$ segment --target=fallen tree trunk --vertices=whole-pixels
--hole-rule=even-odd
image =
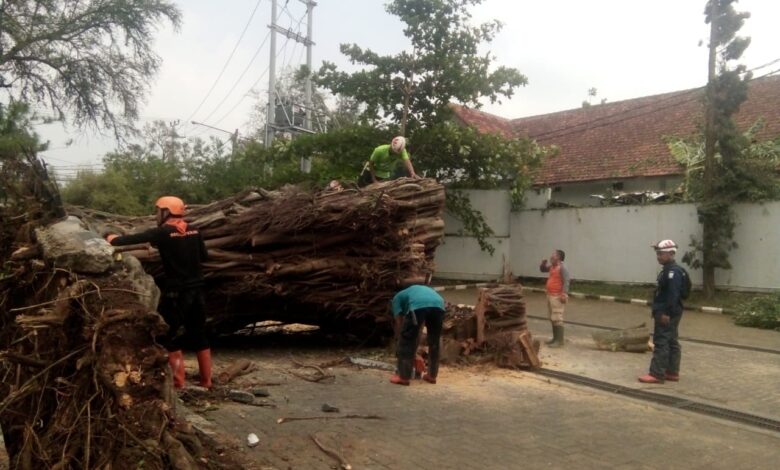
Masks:
[[[209,323],[219,331],[233,331],[253,322],[269,320],[366,329],[378,322],[389,325],[388,302],[396,291],[409,284],[428,282],[434,272],[433,253],[443,237],[444,188],[434,180],[405,178],[353,189],[308,192],[289,186],[278,191],[248,190],[230,198],[207,205],[190,207],[185,219],[203,233],[210,255],[204,266]],[[96,233],[129,233],[153,227],[152,217],[127,217],[77,208],[68,208],[69,213],[84,219]],[[121,252],[138,258],[150,274],[157,275],[161,272],[159,253],[150,246],[120,247]]]
[[[644,324],[635,327],[626,329],[598,332],[591,334],[598,348],[604,350],[609,350],[614,352],[620,350],[630,352],[645,352],[649,350],[650,332],[648,327]]]

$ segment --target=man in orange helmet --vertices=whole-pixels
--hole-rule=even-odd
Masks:
[[[159,250],[165,274],[164,282],[161,288],[163,293],[158,309],[169,327],[168,333],[160,340],[169,353],[169,362],[173,372],[174,384],[175,388],[183,388],[185,376],[182,349],[188,338],[191,345],[197,352],[200,375],[200,385],[211,389],[211,353],[205,326],[205,312],[203,296],[201,290],[203,283],[201,264],[207,257],[207,252],[202,236],[198,230],[188,226],[183,217],[185,212],[185,204],[179,197],[165,196],[155,202],[157,227],[140,233],[123,236],[112,234],[106,236],[107,241],[114,246],[149,243]],[[185,335],[178,333],[183,326]]]

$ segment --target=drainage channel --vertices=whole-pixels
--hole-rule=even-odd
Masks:
[[[780,355],[780,350],[771,349],[751,346],[736,344],[706,340],[684,337],[680,337],[679,340],[694,343],[721,347],[725,347],[742,350]],[[577,322],[567,321],[566,324],[591,328],[614,331],[620,328]],[[540,320],[550,320],[546,317],[533,315],[527,315],[527,318],[530,318]]]
[[[625,396],[675,408],[686,410],[709,416],[780,433],[780,421],[765,417],[750,414],[738,411],[671,396],[623,386],[565,372],[543,368],[534,371],[541,375],[571,383]]]

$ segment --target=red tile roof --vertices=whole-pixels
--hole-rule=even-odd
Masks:
[[[695,134],[703,123],[703,87],[594,106],[511,120],[452,104],[452,109],[461,122],[474,126],[482,132],[494,132],[505,136],[530,137],[544,145],[557,145],[561,151],[555,156],[547,159],[535,179],[536,184],[541,185],[638,177],[678,175],[683,173],[682,167],[674,161],[663,138],[670,136],[687,136]],[[764,119],[765,127],[759,135],[759,139],[772,138],[780,135],[780,76],[756,79],[749,84],[748,99],[734,118],[741,129],[745,129],[760,118]]]

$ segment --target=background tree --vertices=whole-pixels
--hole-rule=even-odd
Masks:
[[[587,95],[588,93],[588,98],[582,101],[581,106],[583,108],[588,108],[594,105],[590,100],[597,98],[598,92],[597,88],[592,87],[588,89]],[[598,103],[602,105],[607,103],[607,98],[601,98]]]
[[[780,136],[766,140],[758,140],[758,136],[765,126],[764,119],[760,119],[742,133],[744,145],[740,152],[739,164],[733,170],[738,172],[738,177],[732,178],[734,183],[729,190],[736,202],[756,202],[780,199],[780,179],[776,170],[780,164]],[[704,173],[705,147],[702,134],[689,138],[674,137],[665,139],[671,154],[686,170],[683,185],[683,200],[690,202],[701,202],[704,196]],[[716,164],[721,165],[723,160],[717,152],[715,158]]]
[[[736,12],[733,6],[736,0],[709,0],[705,9],[705,22],[711,25],[709,48],[708,81],[705,100],[706,116],[704,135],[705,154],[704,159],[704,184],[702,200],[697,210],[703,232],[701,241],[693,240],[692,244],[694,251],[686,254],[686,260],[694,267],[702,267],[704,296],[711,299],[715,292],[715,269],[730,269],[729,252],[736,246],[732,239],[735,224],[732,204],[738,200],[739,194],[735,190],[740,184],[740,177],[743,173],[740,163],[743,150],[748,146],[743,134],[738,131],[732,117],[747,98],[748,83],[751,77],[744,65],[731,66],[732,62],[739,59],[750,43],[750,39],[736,36],[750,14],[745,12]],[[720,154],[720,161],[716,160],[715,155]]]
[[[172,1],[164,0],[111,0],[89,1],[54,0],[1,1],[0,22],[0,84],[13,99],[47,106],[60,118],[70,117],[78,127],[91,126],[112,131],[118,138],[124,136],[137,118],[139,105],[149,88],[149,80],[159,69],[160,59],[152,50],[152,32],[164,22],[169,22],[178,29],[181,13]]]
[[[514,202],[520,204],[524,190],[531,185],[530,175],[550,149],[543,149],[530,142],[480,134],[474,130],[452,124],[450,103],[460,103],[473,108],[480,108],[484,100],[493,103],[511,97],[517,88],[526,84],[528,80],[517,69],[494,65],[495,57],[482,49],[490,43],[502,27],[498,20],[472,26],[469,8],[481,4],[483,0],[392,0],[385,8],[404,23],[403,33],[409,39],[410,48],[396,54],[384,56],[355,44],[341,44],[341,51],[353,63],[364,67],[353,73],[341,71],[332,63],[324,63],[314,77],[316,83],[337,95],[352,98],[363,106],[362,115],[367,122],[410,137],[409,146],[417,173],[439,178],[448,185],[447,210],[462,220],[467,232],[477,237],[483,249],[493,252],[486,239],[492,232],[478,211],[474,211],[460,189],[470,187],[511,187]],[[366,148],[361,164],[370,154],[371,148]]]
[[[468,7],[481,4],[483,0],[393,0],[385,7],[388,12],[399,17],[405,25],[403,32],[411,43],[411,49],[393,55],[383,56],[354,44],[341,44],[341,51],[353,63],[365,67],[351,74],[338,70],[334,64],[325,62],[315,76],[315,82],[339,96],[351,97],[365,105],[364,115],[368,120],[389,119],[399,125],[401,134],[406,134],[407,127],[436,124],[450,118],[449,102],[457,102],[473,107],[480,107],[482,98],[498,103],[502,97],[511,97],[515,89],[527,83],[527,78],[516,69],[501,66],[493,67],[494,55],[480,52],[480,47],[490,43],[501,27],[501,22],[494,21],[475,26],[471,25]]]

